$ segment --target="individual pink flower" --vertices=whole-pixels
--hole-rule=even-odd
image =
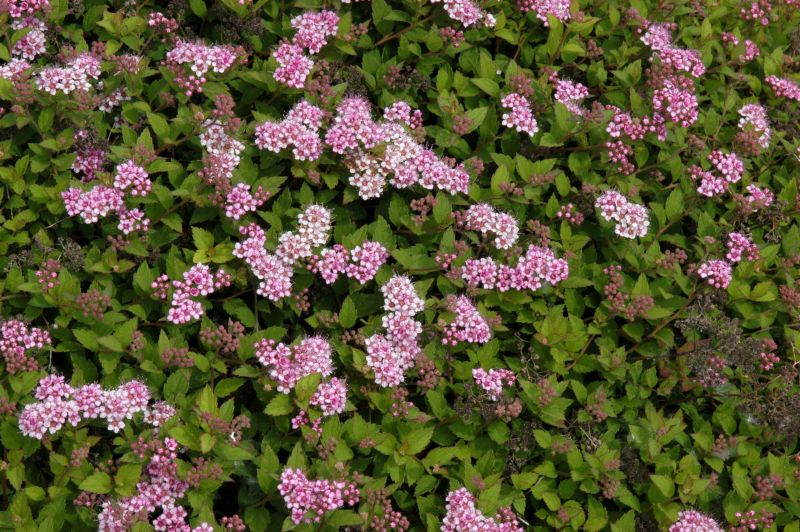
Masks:
[[[323,149],[319,131],[326,112],[304,100],[295,105],[282,122],[266,122],[257,126],[255,131],[256,139],[256,145],[261,149],[266,149],[275,153],[279,153],[288,147],[293,145],[293,154],[296,160],[316,160],[321,156]]]
[[[773,192],[767,188],[762,188],[755,184],[751,184],[746,187],[748,194],[746,200],[750,207],[756,209],[769,207],[774,202],[775,196]]]
[[[584,85],[570,80],[555,79],[555,90],[554,99],[558,102],[564,104],[573,115],[582,116],[586,112],[580,105],[583,100],[589,96],[588,88]]]

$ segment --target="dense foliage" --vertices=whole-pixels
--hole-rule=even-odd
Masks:
[[[516,0],[371,1],[175,0],[169,3],[89,0],[2,0],[0,59],[0,355],[0,527],[19,530],[615,530],[800,530],[800,321],[800,199],[800,5],[797,0]]]

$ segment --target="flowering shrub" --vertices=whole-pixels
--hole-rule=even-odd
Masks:
[[[195,0],[153,3],[86,0],[2,0],[0,4],[0,217],[0,528],[19,530],[277,531],[281,530],[622,531],[800,530],[800,198],[800,2],[796,0],[689,2],[558,0],[305,1]]]

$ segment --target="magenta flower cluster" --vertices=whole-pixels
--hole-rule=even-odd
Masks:
[[[210,71],[216,73],[224,73],[235,64],[239,56],[239,51],[229,45],[219,45],[209,46],[201,42],[191,42],[178,39],[173,48],[166,53],[166,64],[174,66],[188,66],[189,73],[178,72],[174,80],[181,88],[188,98],[195,93],[203,92],[203,87],[207,80],[206,74]]]
[[[140,208],[128,209],[125,203],[126,197],[140,198],[149,194],[152,189],[152,183],[147,172],[140,166],[129,160],[118,165],[115,172],[113,188],[102,185],[96,185],[87,192],[83,192],[77,188],[72,187],[61,193],[68,216],[80,216],[83,222],[87,224],[95,223],[113,213],[119,216],[118,229],[127,235],[135,231],[146,231],[149,226],[149,220]]]
[[[502,123],[504,126],[516,129],[519,133],[526,133],[533,137],[539,130],[538,123],[532,112],[531,103],[526,96],[518,93],[511,93],[502,98],[501,105],[509,111],[502,115]]]
[[[741,107],[738,112],[740,116],[738,124],[739,129],[746,131],[749,126],[758,136],[758,141],[760,146],[764,149],[768,148],[772,134],[767,113],[764,107],[758,104],[747,104]]]
[[[362,285],[374,278],[378,270],[388,259],[389,254],[385,247],[379,243],[371,241],[365,241],[348,252],[344,246],[336,244],[330,248],[323,249],[318,256],[312,256],[308,269],[320,275],[327,284],[333,284],[343,272],[348,277],[356,280]]]
[[[221,269],[214,274],[206,264],[195,264],[188,271],[183,273],[183,280],[170,280],[166,273],[160,276],[151,284],[155,297],[167,300],[170,284],[174,290],[171,298],[170,307],[166,319],[175,324],[183,324],[195,319],[201,318],[203,314],[203,307],[201,303],[193,298],[208,295],[223,288],[230,286],[232,280],[231,276]]]
[[[395,387],[404,381],[404,372],[413,366],[420,349],[418,342],[418,338],[422,331],[421,324],[414,319],[414,315],[424,310],[424,301],[418,296],[410,279],[405,276],[396,275],[380,288],[384,297],[384,308],[387,313],[382,320],[386,333],[374,335],[366,339],[367,365],[374,371],[376,383],[384,387]]]
[[[490,326],[484,317],[480,314],[475,306],[467,296],[459,295],[454,298],[450,303],[449,310],[455,314],[453,321],[444,327],[442,342],[445,345],[449,345],[454,346],[461,342],[480,344],[484,344],[490,340],[492,335]]]
[[[277,122],[266,122],[257,126],[255,130],[255,142],[259,149],[266,149],[277,154],[292,145],[294,158],[300,161],[311,161],[316,160],[322,155],[323,147],[319,132],[326,112],[303,99],[291,109],[284,120]]]
[[[0,351],[5,359],[6,371],[12,374],[22,371],[36,371],[39,366],[35,358],[27,352],[33,349],[40,349],[52,343],[48,331],[35,327],[29,328],[25,323],[19,320],[13,319],[4,322],[0,327]]]
[[[334,376],[330,381],[321,383],[309,401],[310,404],[320,408],[324,416],[329,416],[342,413],[345,409],[347,397],[347,387],[345,381]]]
[[[472,370],[472,375],[475,383],[488,393],[492,401],[497,401],[505,386],[512,386],[516,381],[516,376],[513,371],[506,369],[490,369],[488,372],[482,368],[476,368]]]
[[[270,378],[276,382],[278,391],[287,394],[292,390],[298,381],[307,376],[317,373],[323,376],[329,376],[333,371],[332,353],[330,343],[322,337],[313,336],[302,340],[298,343],[291,346],[268,339],[259,340],[255,345],[256,356],[260,363],[267,367]]]
[[[476,26],[480,24],[490,27],[494,27],[496,21],[494,16],[482,10],[476,3],[471,0],[429,0],[433,3],[443,2],[444,8],[450,18],[462,23],[466,27]]]
[[[613,220],[615,224],[615,233],[619,236],[632,239],[646,236],[649,226],[649,213],[645,207],[629,201],[623,195],[616,191],[611,190],[605,192],[598,197],[594,206],[600,210],[601,217],[607,221]]]
[[[403,121],[374,122],[369,102],[358,96],[344,99],[337,107],[333,123],[326,132],[325,141],[335,153],[345,155],[344,163],[351,172],[350,183],[358,189],[359,196],[363,199],[377,198],[382,194],[387,181],[396,188],[405,188],[418,184],[427,189],[441,189],[451,194],[468,192],[469,175],[462,165],[451,167],[431,150],[425,148],[410,136]],[[382,153],[374,149],[380,145]]]
[[[325,244],[329,238],[331,229],[331,214],[329,210],[317,205],[311,205],[298,215],[298,227],[296,231],[288,231],[281,234],[274,255],[265,249],[266,235],[263,230],[254,223],[240,229],[240,233],[247,237],[244,241],[235,245],[233,255],[246,261],[254,275],[261,281],[257,293],[275,301],[279,300],[290,295],[291,291],[294,264],[301,259],[312,257],[313,250]]]
[[[732,279],[732,267],[728,262],[723,260],[714,259],[703,262],[699,267],[697,271],[698,275],[714,288],[726,289]]]
[[[37,402],[26,405],[19,417],[19,427],[23,434],[40,440],[47,434],[55,434],[67,423],[76,426],[83,420],[103,419],[107,424],[108,431],[118,432],[125,427],[126,421],[130,420],[138,413],[144,413],[144,422],[159,427],[175,414],[175,409],[162,401],[149,406],[151,395],[146,385],[139,381],[131,381],[111,390],[103,390],[99,384],[90,384],[75,388],[66,383],[64,377],[59,375],[50,375],[40,380],[34,393]]]
[[[492,289],[497,288],[501,293],[512,289],[517,290],[537,290],[542,287],[545,282],[554,285],[568,278],[569,272],[569,267],[566,260],[557,258],[552,250],[541,246],[530,245],[525,254],[519,258],[517,265],[513,267],[498,263],[493,259],[489,257],[478,259],[468,259],[460,270],[461,277],[471,286],[480,286],[486,289]]]
[[[535,11],[538,19],[543,23],[545,27],[549,27],[549,21],[548,16],[552,16],[561,22],[566,22],[571,18],[570,7],[570,0],[516,0],[516,5],[522,12]]]
[[[712,518],[700,512],[693,510],[685,510],[679,512],[677,521],[670,526],[669,532],[724,532],[724,529]]]
[[[476,506],[476,498],[465,487],[450,492],[446,498],[446,514],[441,526],[441,532],[485,531],[490,532],[520,532],[524,530],[512,512],[500,512],[493,518],[484,515]]]
[[[273,73],[275,80],[289,87],[300,89],[304,87],[305,81],[313,68],[314,64],[313,60],[306,55],[306,51],[312,55],[318,53],[327,42],[328,38],[336,35],[339,18],[333,11],[323,11],[319,12],[308,12],[292,19],[291,23],[296,32],[291,42],[282,42],[272,54],[279,66]]]
[[[359,502],[360,496],[357,486],[351,482],[341,481],[333,481],[321,479],[311,481],[301,469],[285,468],[281,474],[278,489],[291,513],[291,519],[296,525],[302,523],[319,523],[325,514],[343,507],[347,505],[352,506]]]
[[[479,232],[485,236],[489,233],[495,234],[494,243],[495,247],[502,250],[508,249],[516,244],[519,234],[519,227],[516,219],[512,216],[506,213],[496,211],[492,206],[484,203],[480,203],[471,205],[463,216],[463,225],[465,229]]]
[[[138,523],[149,523],[156,531],[171,532],[213,532],[213,527],[205,522],[195,527],[189,526],[186,522],[188,511],[176,502],[185,495],[189,485],[178,476],[178,444],[172,437],[153,442],[154,453],[143,469],[141,480],[137,483],[135,495],[116,500],[108,499],[102,502],[101,511],[98,516],[98,530],[105,532],[117,532],[130,529]],[[150,516],[157,513],[159,515],[151,520]]]
[[[768,76],[765,80],[767,84],[771,87],[777,97],[781,97],[800,102],[800,85],[797,83],[787,78],[781,78],[774,76]]]

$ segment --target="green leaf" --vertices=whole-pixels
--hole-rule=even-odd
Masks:
[[[349,296],[343,301],[339,316],[340,325],[347,330],[355,325],[357,317],[357,312],[355,304]]]
[[[264,412],[271,416],[281,416],[290,414],[293,410],[293,406],[288,395],[284,394],[278,394],[268,404]]]
[[[84,491],[100,494],[108,494],[112,488],[112,481],[108,474],[101,472],[96,472],[85,479],[80,483],[79,488]]]

